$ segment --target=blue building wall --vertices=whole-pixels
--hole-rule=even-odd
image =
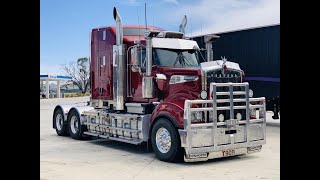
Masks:
[[[247,78],[246,81],[250,82],[250,88],[254,90],[255,97],[256,96],[275,97],[280,95],[280,25],[275,25],[264,27],[230,32],[222,33],[216,33],[221,37],[214,42],[213,43],[213,53],[214,59],[221,59],[221,56],[225,56],[229,61],[237,62],[244,71]],[[202,36],[192,38],[198,42],[200,48],[205,48],[204,37]],[[207,52],[203,51],[203,55],[205,56]]]

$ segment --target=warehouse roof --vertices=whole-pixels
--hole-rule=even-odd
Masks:
[[[256,29],[275,26],[280,26],[280,24],[269,24],[271,25],[267,25],[252,27],[241,29],[232,30],[228,31],[220,32],[213,33],[200,35],[196,36],[192,36],[191,38],[201,37],[206,35],[217,34],[221,34],[234,32],[241,31]]]

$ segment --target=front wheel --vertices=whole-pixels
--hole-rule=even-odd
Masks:
[[[163,161],[170,162],[181,161],[183,158],[183,150],[181,147],[180,139],[178,131],[174,127],[170,121],[164,118],[160,118],[157,122],[156,121],[152,129],[151,136],[151,141],[153,149],[156,155],[159,159]]]

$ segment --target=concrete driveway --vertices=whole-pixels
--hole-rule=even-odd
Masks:
[[[40,99],[40,179],[51,180],[77,180],[124,179],[155,180],[159,179],[163,180],[176,179],[192,180],[196,179],[201,180],[208,179],[213,180],[247,180],[268,179],[273,180],[280,179],[280,120],[272,120],[271,113],[267,113],[267,144],[263,147],[261,152],[243,156],[210,160],[205,162],[189,163],[168,163],[160,161],[156,158],[152,150],[147,151],[145,146],[138,146],[104,139],[74,140],[68,137],[62,137],[58,136],[52,126],[52,116],[55,105],[89,101],[89,97],[81,97],[77,98],[53,99]]]

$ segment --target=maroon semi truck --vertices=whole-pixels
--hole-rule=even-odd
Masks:
[[[150,26],[122,26],[122,20],[114,7],[113,15],[117,26],[102,27],[93,29],[91,35],[91,86],[92,92],[90,102],[81,104],[57,105],[53,115],[53,127],[59,136],[68,135],[75,139],[80,139],[86,136],[94,136],[137,145],[150,142],[157,157],[161,160],[170,162],[184,159],[186,162],[197,161],[203,161],[215,158],[259,152],[266,141],[266,133],[265,98],[251,98],[252,93],[247,82],[243,82],[244,74],[237,63],[231,62],[225,59],[217,60],[212,60],[212,43],[216,36],[207,36],[205,41],[209,50],[207,54],[208,62],[203,62],[203,58],[197,43],[184,35],[185,20],[180,32],[173,32]]]

